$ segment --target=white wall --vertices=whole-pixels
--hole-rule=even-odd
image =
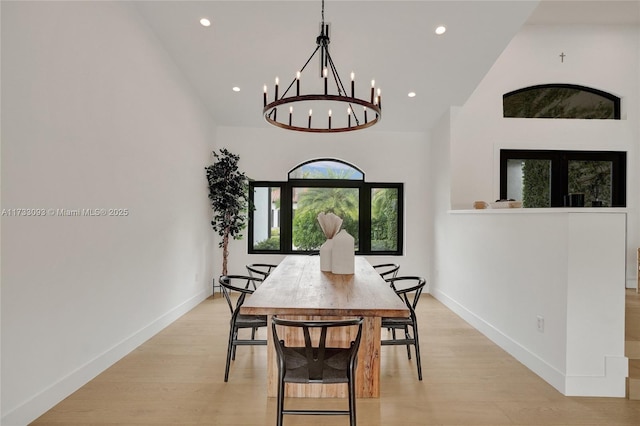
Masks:
[[[628,361],[625,356],[625,315],[624,262],[626,214],[610,212],[570,213],[568,219],[567,272],[567,328],[566,359],[567,367],[564,393],[570,395],[585,395],[625,396]]]
[[[432,136],[433,154],[430,159],[439,182],[451,181],[450,195],[439,187],[436,198],[434,252],[431,292],[498,344],[562,392],[571,395],[623,396],[627,364],[624,355],[624,279],[634,279],[632,258],[639,243],[638,226],[638,121],[640,37],[637,27],[525,27],[513,40],[463,107],[455,108],[441,122]],[[627,207],[622,213],[613,209],[575,212],[546,209],[539,211],[450,213],[450,209],[471,209],[475,200],[491,201],[499,197],[499,148],[628,150]],[[502,94],[531,85],[551,82],[580,84],[611,92],[623,97],[622,121],[502,119]],[[545,317],[545,333],[537,332],[537,315]],[[562,50],[567,55],[563,64],[558,56]]]
[[[429,154],[429,141],[426,135],[419,133],[397,133],[375,132],[370,129],[353,133],[343,133],[334,135],[288,132],[278,128],[256,129],[224,127],[219,126],[216,139],[217,144],[240,156],[239,168],[254,180],[286,181],[288,172],[297,165],[310,159],[325,157],[338,158],[353,164],[364,171],[366,182],[403,182],[405,191],[404,242],[404,255],[399,257],[369,256],[370,261],[379,263],[391,261],[401,264],[401,273],[428,276],[429,243],[425,236],[432,225],[429,216],[430,200],[427,182],[429,170],[426,166]],[[230,242],[229,273],[246,273],[245,264],[259,262],[278,263],[283,256],[271,255],[247,255],[247,241],[246,236],[244,240]],[[214,266],[215,277],[221,272],[221,261],[217,260]],[[219,259],[220,249],[215,251]],[[412,234],[407,234],[407,230],[411,230]]]
[[[433,295],[505,350],[565,395],[624,397],[627,360],[624,355],[624,258],[626,213],[620,211],[587,209],[576,212],[564,209],[519,209],[515,211],[456,211],[443,220],[446,235],[441,235],[437,243],[441,260],[438,265],[439,277],[430,290]],[[544,329],[539,331],[537,325],[538,315],[544,320]]]
[[[452,107],[439,121],[432,131],[431,136],[431,153],[427,167],[429,171],[429,186],[432,190],[432,194],[430,206],[431,210],[430,215],[433,219],[431,235],[429,239],[430,265],[428,284],[430,293],[440,282],[440,273],[443,269],[446,259],[442,256],[441,245],[446,243],[449,216],[448,212],[451,205],[451,157],[450,150],[451,128],[450,124],[452,117],[456,115],[459,108]]]
[[[2,216],[2,425],[25,425],[210,294],[212,235],[204,170],[216,137],[209,114],[133,8],[126,2],[2,2],[2,209],[129,209],[126,216],[63,216],[50,212],[44,217]]]
[[[635,287],[635,264],[636,250],[640,245],[640,85],[640,29],[636,26],[602,26],[598,27],[576,26],[525,26],[511,42],[456,117],[453,124],[452,165],[452,209],[470,209],[475,200],[493,201],[499,198],[499,152],[500,148],[521,149],[607,150],[627,151],[627,202],[628,218],[627,285]],[[502,117],[502,95],[516,89],[543,83],[572,83],[599,89],[621,97],[621,120],[514,119]],[[559,55],[562,51],[567,55],[562,63]]]

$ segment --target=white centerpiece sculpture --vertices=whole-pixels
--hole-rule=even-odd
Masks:
[[[337,274],[354,274],[355,263],[354,237],[350,235],[347,231],[343,229],[333,238],[332,257],[331,268],[332,266],[332,273]]]
[[[323,232],[327,239],[320,248],[320,265],[321,271],[332,272],[332,256],[333,238],[339,231],[343,221],[340,217],[332,213],[324,214],[326,213],[319,213],[317,219]]]

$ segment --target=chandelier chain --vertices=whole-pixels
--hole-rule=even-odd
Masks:
[[[326,53],[328,62],[330,66],[336,85],[339,96],[346,96],[346,89],[345,89],[336,67],[328,51]],[[351,116],[353,116],[356,122],[356,125],[359,125],[360,123],[358,118],[350,101],[348,104],[351,111]]]

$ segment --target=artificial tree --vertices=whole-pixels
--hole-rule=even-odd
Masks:
[[[241,231],[245,228],[247,223],[248,191],[248,179],[246,175],[238,170],[238,162],[240,157],[223,148],[218,153],[213,150],[214,163],[205,167],[209,190],[209,197],[214,214],[211,225],[221,238],[218,246],[223,249],[222,275],[227,275],[228,245],[231,238],[238,240],[242,239]]]

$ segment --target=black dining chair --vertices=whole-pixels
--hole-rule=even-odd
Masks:
[[[356,392],[355,387],[357,360],[357,355],[361,339],[363,318],[340,320],[287,320],[272,316],[272,323],[273,340],[277,355],[278,371],[277,416],[277,426],[282,426],[284,415],[349,415],[351,426],[356,426]],[[288,409],[284,408],[285,383],[312,383],[325,384],[344,383],[348,385],[349,410],[330,410]],[[328,329],[338,327],[357,327],[357,335],[348,348],[327,347],[326,341]],[[299,347],[286,345],[284,341],[279,338],[276,327],[294,327],[302,330],[304,338],[304,346]],[[319,338],[314,346],[312,335],[316,336],[319,330]]]
[[[395,278],[397,275],[400,268],[399,264],[391,263],[372,265],[375,270],[379,273],[381,277],[385,279],[390,278]]]
[[[278,266],[276,264],[258,263],[253,264],[249,264],[245,266],[250,276],[255,277],[257,276],[263,280],[267,278],[272,271]]]
[[[400,268],[400,265],[393,263],[386,263],[382,264],[371,265],[380,275],[383,279],[392,278],[396,277]],[[393,333],[393,337],[395,338],[395,329],[387,329]]]
[[[381,345],[406,345],[408,358],[411,359],[411,353],[410,346],[413,345],[415,349],[415,354],[419,380],[422,380],[422,375],[419,340],[418,325],[415,309],[426,282],[425,278],[414,276],[402,276],[400,277],[390,278],[386,280],[399,297],[404,301],[410,312],[408,316],[396,318],[392,317],[383,317],[381,323],[382,328],[386,328],[392,330],[392,339],[381,339]],[[402,331],[402,338],[396,338],[396,330]]]
[[[263,280],[259,278],[241,275],[223,275],[219,279],[223,294],[228,304],[231,314],[229,336],[224,381],[228,381],[231,360],[235,360],[236,347],[243,345],[267,345],[267,339],[256,339],[255,335],[258,328],[267,326],[267,319],[266,315],[248,315],[240,313],[240,309],[245,300],[246,296],[252,294],[257,286]],[[242,329],[251,329],[251,339],[244,339],[239,337],[239,331]],[[235,297],[231,297],[237,293],[238,295],[234,305],[233,301]]]

